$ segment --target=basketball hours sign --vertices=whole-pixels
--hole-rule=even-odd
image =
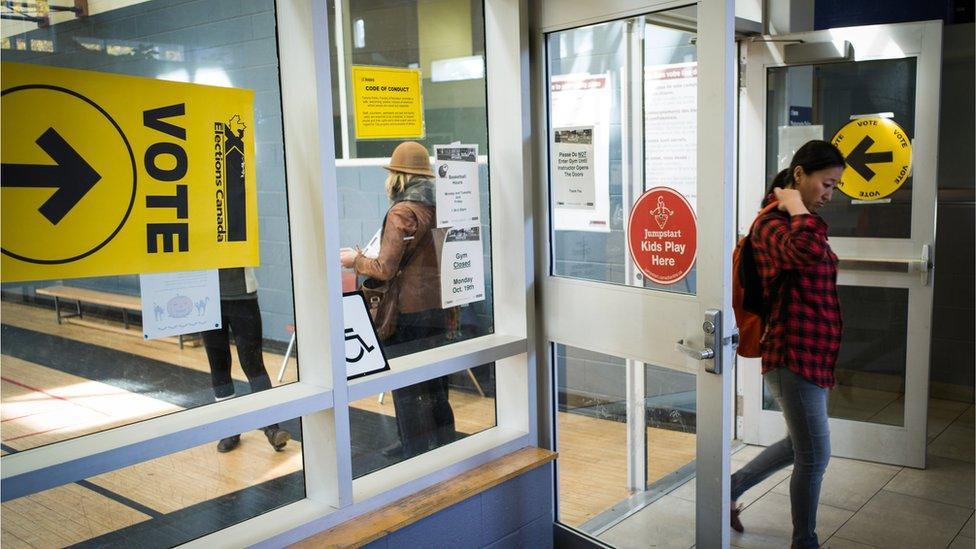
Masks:
[[[689,273],[695,262],[697,249],[697,228],[695,214],[690,204],[679,192],[667,187],[656,187],[647,191],[638,199],[631,212],[627,231],[628,245],[633,260],[644,276],[656,283],[669,285],[680,281]]]

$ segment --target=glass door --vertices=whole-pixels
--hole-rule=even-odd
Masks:
[[[734,95],[732,13],[722,5],[695,6],[671,2],[649,2],[639,9],[615,3],[542,3],[539,7],[537,38],[543,120],[538,121],[540,172],[537,245],[544,264],[538,270],[540,356],[550,355],[552,439],[559,456],[556,465],[556,520],[564,532],[614,546],[728,547],[732,340],[729,277],[734,231],[732,179]]]
[[[741,121],[739,233],[746,232],[764,192],[761,186],[787,165],[795,149],[811,138],[835,142],[848,159],[842,185],[821,213],[830,226],[829,239],[841,262],[838,281],[844,324],[841,351],[836,369],[837,384],[829,398],[833,455],[924,468],[933,282],[931,252],[935,239],[936,172],[942,23],[931,22],[847,28],[755,39],[742,50],[746,69]],[[744,400],[742,437],[747,441],[767,445],[781,438],[786,427],[774,401],[762,392],[758,360],[739,359],[740,390]]]

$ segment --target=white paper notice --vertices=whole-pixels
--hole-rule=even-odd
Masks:
[[[435,174],[437,227],[478,224],[480,220],[480,200],[478,166],[477,161],[478,145],[435,145]]]
[[[194,333],[221,328],[220,292],[218,270],[208,270],[146,274],[140,275],[140,283],[143,319],[144,339],[150,339]]]
[[[347,373],[347,380],[390,369],[372,323],[361,291],[357,291],[343,294],[345,354]]]
[[[683,195],[695,210],[697,190],[697,62],[688,62],[653,66],[645,68],[645,122],[644,126],[645,140],[645,190],[661,186],[673,188]]]
[[[555,141],[557,132],[571,128],[592,128],[592,137],[589,172],[592,176],[593,207],[582,206],[571,200],[559,205],[560,195],[554,195],[553,220],[553,230],[568,230],[610,232],[609,160],[610,110],[611,103],[609,74],[575,74],[552,76],[550,86],[551,120],[554,135],[550,136],[552,154],[550,172],[554,177],[554,184],[558,184],[558,155],[559,145]],[[578,189],[584,191],[582,184]]]
[[[441,252],[441,285],[442,309],[483,300],[485,296],[483,247],[480,237],[480,225],[469,227],[456,227],[448,229]]]
[[[803,145],[811,140],[823,140],[823,125],[795,125],[793,126],[778,126],[778,134],[777,169],[780,170],[788,168],[796,151]]]
[[[553,152],[555,163],[552,181],[553,198],[556,208],[572,208],[590,210],[595,209],[595,185],[593,161],[593,127],[578,127],[576,128],[555,128],[554,133],[554,148]]]

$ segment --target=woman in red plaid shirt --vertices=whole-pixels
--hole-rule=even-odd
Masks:
[[[828,224],[815,212],[830,200],[844,169],[845,161],[839,150],[828,142],[815,140],[803,145],[795,154],[789,168],[777,174],[763,203],[778,200],[778,208],[759,220],[750,236],[764,289],[764,302],[770,304],[766,331],[761,342],[763,376],[769,391],[782,409],[788,430],[784,439],[768,448],[732,476],[732,529],[743,531],[735,501],[748,489],[783,467],[793,464],[790,489],[793,530],[792,548],[817,548],[816,515],[822,478],[830,456],[830,445],[827,409],[828,390],[834,385],[834,367],[840,346],[842,323],[836,288],[837,260],[827,241]]]

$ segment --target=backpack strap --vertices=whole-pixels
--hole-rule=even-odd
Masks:
[[[786,309],[786,295],[783,295],[783,289],[785,288],[790,277],[788,270],[782,270],[779,276],[777,276],[771,289],[775,289],[775,293],[780,295],[780,310]],[[750,238],[755,227],[761,218],[777,209],[779,204],[777,200],[773,200],[768,204],[759,212],[754,220],[747,237]],[[771,305],[768,301],[765,305],[765,311],[761,314],[766,324],[766,330],[768,330],[768,321],[772,315]],[[763,338],[766,336],[764,330]]]

